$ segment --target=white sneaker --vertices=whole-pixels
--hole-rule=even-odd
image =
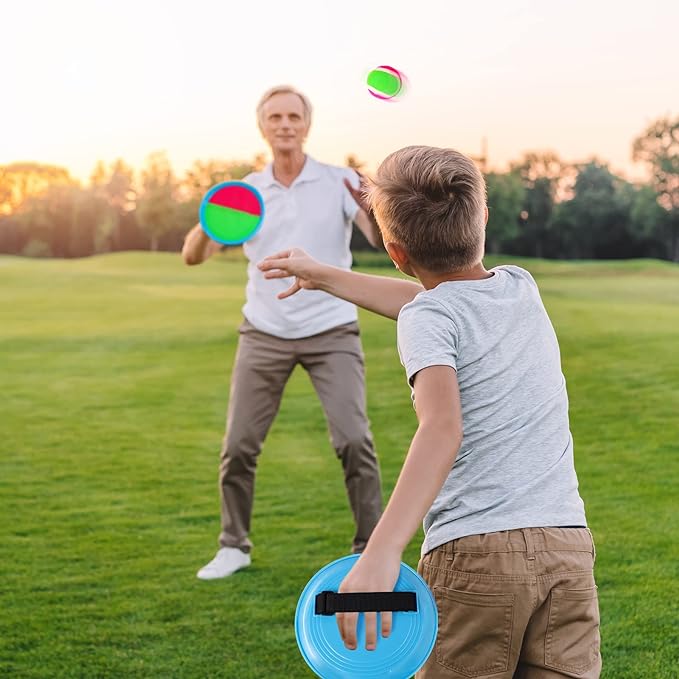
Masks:
[[[228,547],[224,547],[219,549],[212,561],[207,564],[197,572],[197,578],[204,580],[218,579],[226,577],[243,568],[248,567],[251,563],[251,558],[249,553],[245,553],[238,548]]]

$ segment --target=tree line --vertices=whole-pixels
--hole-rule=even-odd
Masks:
[[[528,152],[505,172],[486,173],[489,213],[487,244],[488,252],[562,259],[652,257],[679,261],[679,118],[664,117],[653,122],[633,141],[632,158],[646,165],[650,178],[646,183],[632,183],[613,173],[606,163],[594,159],[581,163],[567,163],[552,152]],[[98,163],[86,185],[74,180],[65,168],[35,163],[14,163],[0,167],[0,253],[39,257],[71,258],[124,250],[180,250],[186,231],[196,223],[200,202],[207,189],[222,181],[241,178],[265,165],[263,155],[248,161],[197,161],[179,178],[174,172],[165,153],[152,153],[138,174],[121,159],[110,164]],[[354,250],[370,247],[357,233],[351,243]],[[362,164],[351,154],[346,164],[359,170]]]

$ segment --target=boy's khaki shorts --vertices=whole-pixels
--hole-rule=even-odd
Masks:
[[[417,675],[418,679],[447,679],[467,677],[501,679],[552,679],[567,677],[593,679],[600,676],[601,667],[598,598],[593,573],[595,551],[590,531],[585,528],[529,528],[464,537],[436,548],[421,558],[418,570],[428,583],[436,599],[439,615],[439,631],[434,650],[424,667]]]

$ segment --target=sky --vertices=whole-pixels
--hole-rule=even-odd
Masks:
[[[255,106],[262,92],[274,84],[290,83],[307,93],[315,108],[307,151],[321,161],[340,165],[351,152],[373,169],[390,152],[408,144],[446,145],[477,156],[486,137],[490,167],[501,170],[527,150],[554,150],[567,162],[597,157],[628,178],[643,178],[644,169],[631,163],[631,142],[654,118],[679,115],[679,60],[676,53],[679,2],[660,0],[491,1],[423,0],[288,0],[230,1],[73,0],[20,2],[0,0],[0,64],[0,164],[28,160],[66,166],[77,178],[86,179],[99,159],[108,163],[120,157],[138,169],[151,152],[165,151],[178,174],[200,159],[246,160],[267,149],[256,126]],[[391,104],[371,97],[365,85],[366,73],[384,63],[405,72],[410,86],[402,100]]]

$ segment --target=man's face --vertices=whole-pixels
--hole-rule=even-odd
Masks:
[[[303,103],[298,95],[290,93],[280,93],[272,96],[264,105],[262,112],[261,130],[264,137],[274,152],[278,151],[289,152],[301,149],[309,129],[309,126],[305,120]]]

